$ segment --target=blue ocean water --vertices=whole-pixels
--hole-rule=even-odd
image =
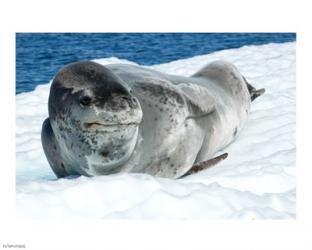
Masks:
[[[145,65],[150,65],[163,63],[179,59],[191,57],[198,55],[205,54],[220,50],[240,47],[246,45],[257,45],[269,43],[279,43],[296,41],[296,33],[16,33],[16,94],[23,92],[32,91],[38,84],[48,83],[62,66],[69,63],[81,60],[88,60],[97,58],[116,57],[125,59]]]

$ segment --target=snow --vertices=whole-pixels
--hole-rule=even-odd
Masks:
[[[133,174],[121,173],[109,176],[68,178],[57,180],[50,168],[43,152],[40,139],[42,121],[48,116],[47,105],[50,84],[40,85],[33,91],[16,95],[16,210],[19,218],[71,218],[138,219],[294,219],[296,215],[296,143],[295,139],[296,117],[296,86],[295,82],[296,56],[296,42],[279,44],[270,44],[258,46],[245,46],[241,48],[221,51],[210,54],[147,67],[167,73],[188,76],[194,73],[206,64],[215,60],[226,60],[235,64],[252,85],[258,88],[266,88],[266,93],[252,103],[251,114],[246,126],[237,139],[220,153],[229,152],[228,158],[214,167],[183,179],[175,180],[154,177],[144,174]],[[95,59],[101,64],[116,63],[134,63],[116,58]]]

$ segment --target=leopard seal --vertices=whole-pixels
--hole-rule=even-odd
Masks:
[[[51,85],[48,105],[49,117],[43,122],[41,135],[44,152],[51,167],[57,177],[63,177],[71,175],[82,175],[89,176],[104,175],[122,172],[145,173],[156,176],[170,178],[177,178],[197,171],[193,166],[197,169],[203,169],[201,162],[217,162],[223,159],[228,155],[214,158],[215,153],[230,143],[237,137],[247,120],[250,110],[251,101],[263,93],[265,89],[257,90],[249,84],[233,64],[223,61],[216,61],[207,65],[190,77],[170,75],[138,66],[123,64],[112,64],[104,66],[91,61],[83,61],[66,65],[56,74]]]

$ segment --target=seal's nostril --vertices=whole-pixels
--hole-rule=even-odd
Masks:
[[[90,105],[92,100],[91,97],[87,96],[82,96],[79,100],[81,106],[86,107],[84,106],[89,106]]]

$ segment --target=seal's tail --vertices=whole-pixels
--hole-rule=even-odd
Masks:
[[[250,94],[251,101],[253,101],[258,97],[265,93],[265,89],[264,88],[258,89],[258,90],[254,88],[251,84],[249,84],[245,78],[246,77],[243,77],[244,81],[245,81]]]

